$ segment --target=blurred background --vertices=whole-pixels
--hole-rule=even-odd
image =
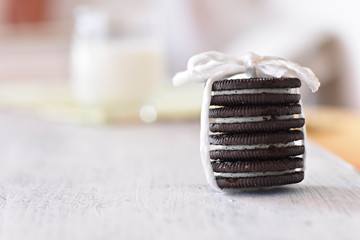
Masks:
[[[338,1],[324,0],[311,1],[251,0],[90,0],[0,0],[0,109],[2,113],[14,112],[59,122],[96,125],[112,123],[129,124],[170,120],[199,119],[203,86],[199,84],[190,84],[176,88],[171,85],[171,78],[176,72],[185,70],[187,61],[193,55],[204,51],[215,50],[240,57],[250,51],[262,55],[281,56],[313,69],[322,84],[316,95],[306,88],[302,89],[309,136],[316,141],[359,167],[357,144],[360,134],[360,67],[360,33],[357,29],[360,19],[358,2],[349,0]]]
[[[357,11],[358,7],[354,1],[347,0],[341,1],[309,0],[299,1],[229,0],[223,1],[207,0],[18,0],[0,0],[0,107],[29,111],[50,119],[84,123],[105,123],[115,121],[131,122],[140,120],[150,122],[160,119],[198,118],[201,101],[202,86],[171,87],[171,78],[178,71],[185,70],[188,58],[201,51],[215,50],[234,55],[243,55],[251,51],[261,55],[273,55],[290,59],[313,69],[322,84],[318,93],[312,95],[308,89],[304,89],[303,101],[308,105],[334,106],[356,110],[360,110],[360,68],[360,32],[357,27],[360,17]]]

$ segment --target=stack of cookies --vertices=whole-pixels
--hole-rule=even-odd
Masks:
[[[253,78],[249,79],[227,79],[214,82],[212,86],[211,99],[209,110],[210,134],[209,138],[210,144],[210,160],[218,187],[222,189],[262,187],[273,186],[295,183],[302,181],[304,177],[303,160],[304,150],[304,135],[303,128],[305,121],[302,114],[299,89],[302,83],[296,78]]]

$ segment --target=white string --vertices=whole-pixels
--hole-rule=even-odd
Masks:
[[[274,77],[278,78],[283,77],[293,77],[298,78],[310,88],[312,92],[316,92],[320,85],[319,81],[311,70],[305,67],[303,67],[294,62],[277,57],[267,56],[260,56],[253,53],[250,53],[242,57],[236,58],[232,56],[213,51],[205,52],[194,56],[189,59],[186,71],[176,74],[173,80],[174,85],[180,85],[190,81],[200,83],[204,83],[210,79],[220,80],[233,75],[243,73],[248,77]]]

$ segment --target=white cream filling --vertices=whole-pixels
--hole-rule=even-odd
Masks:
[[[299,94],[299,88],[277,88],[273,89],[249,89],[231,90],[212,91],[210,96],[224,95],[228,95],[245,94],[249,94],[268,93],[287,94]]]
[[[246,117],[239,117],[219,118],[211,118],[209,119],[209,123],[235,123],[254,122],[258,122],[275,119],[276,120],[282,120],[297,119],[301,118],[301,115],[299,114],[295,114],[291,115],[287,115],[271,116],[266,116]]]
[[[272,172],[256,172],[238,173],[224,173],[214,172],[214,176],[216,177],[233,178],[252,177],[274,176],[277,176],[287,174],[304,172],[304,168],[296,168],[296,169],[280,171]]]
[[[279,147],[287,147],[298,146],[302,146],[304,145],[304,141],[302,140],[296,140],[298,141],[294,141],[286,143],[265,144],[249,145],[210,145],[210,150],[240,150],[259,149],[266,149],[270,147],[270,146]]]

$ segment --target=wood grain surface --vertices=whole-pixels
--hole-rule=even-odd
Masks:
[[[206,182],[199,156],[199,122],[175,122],[139,125],[92,127],[47,122],[36,118],[8,112],[1,110],[0,118],[0,239],[48,239],[228,239],[360,239],[360,175],[354,168],[320,147],[308,142],[307,151],[308,155],[305,181],[299,184],[263,191],[226,194],[214,192]]]

